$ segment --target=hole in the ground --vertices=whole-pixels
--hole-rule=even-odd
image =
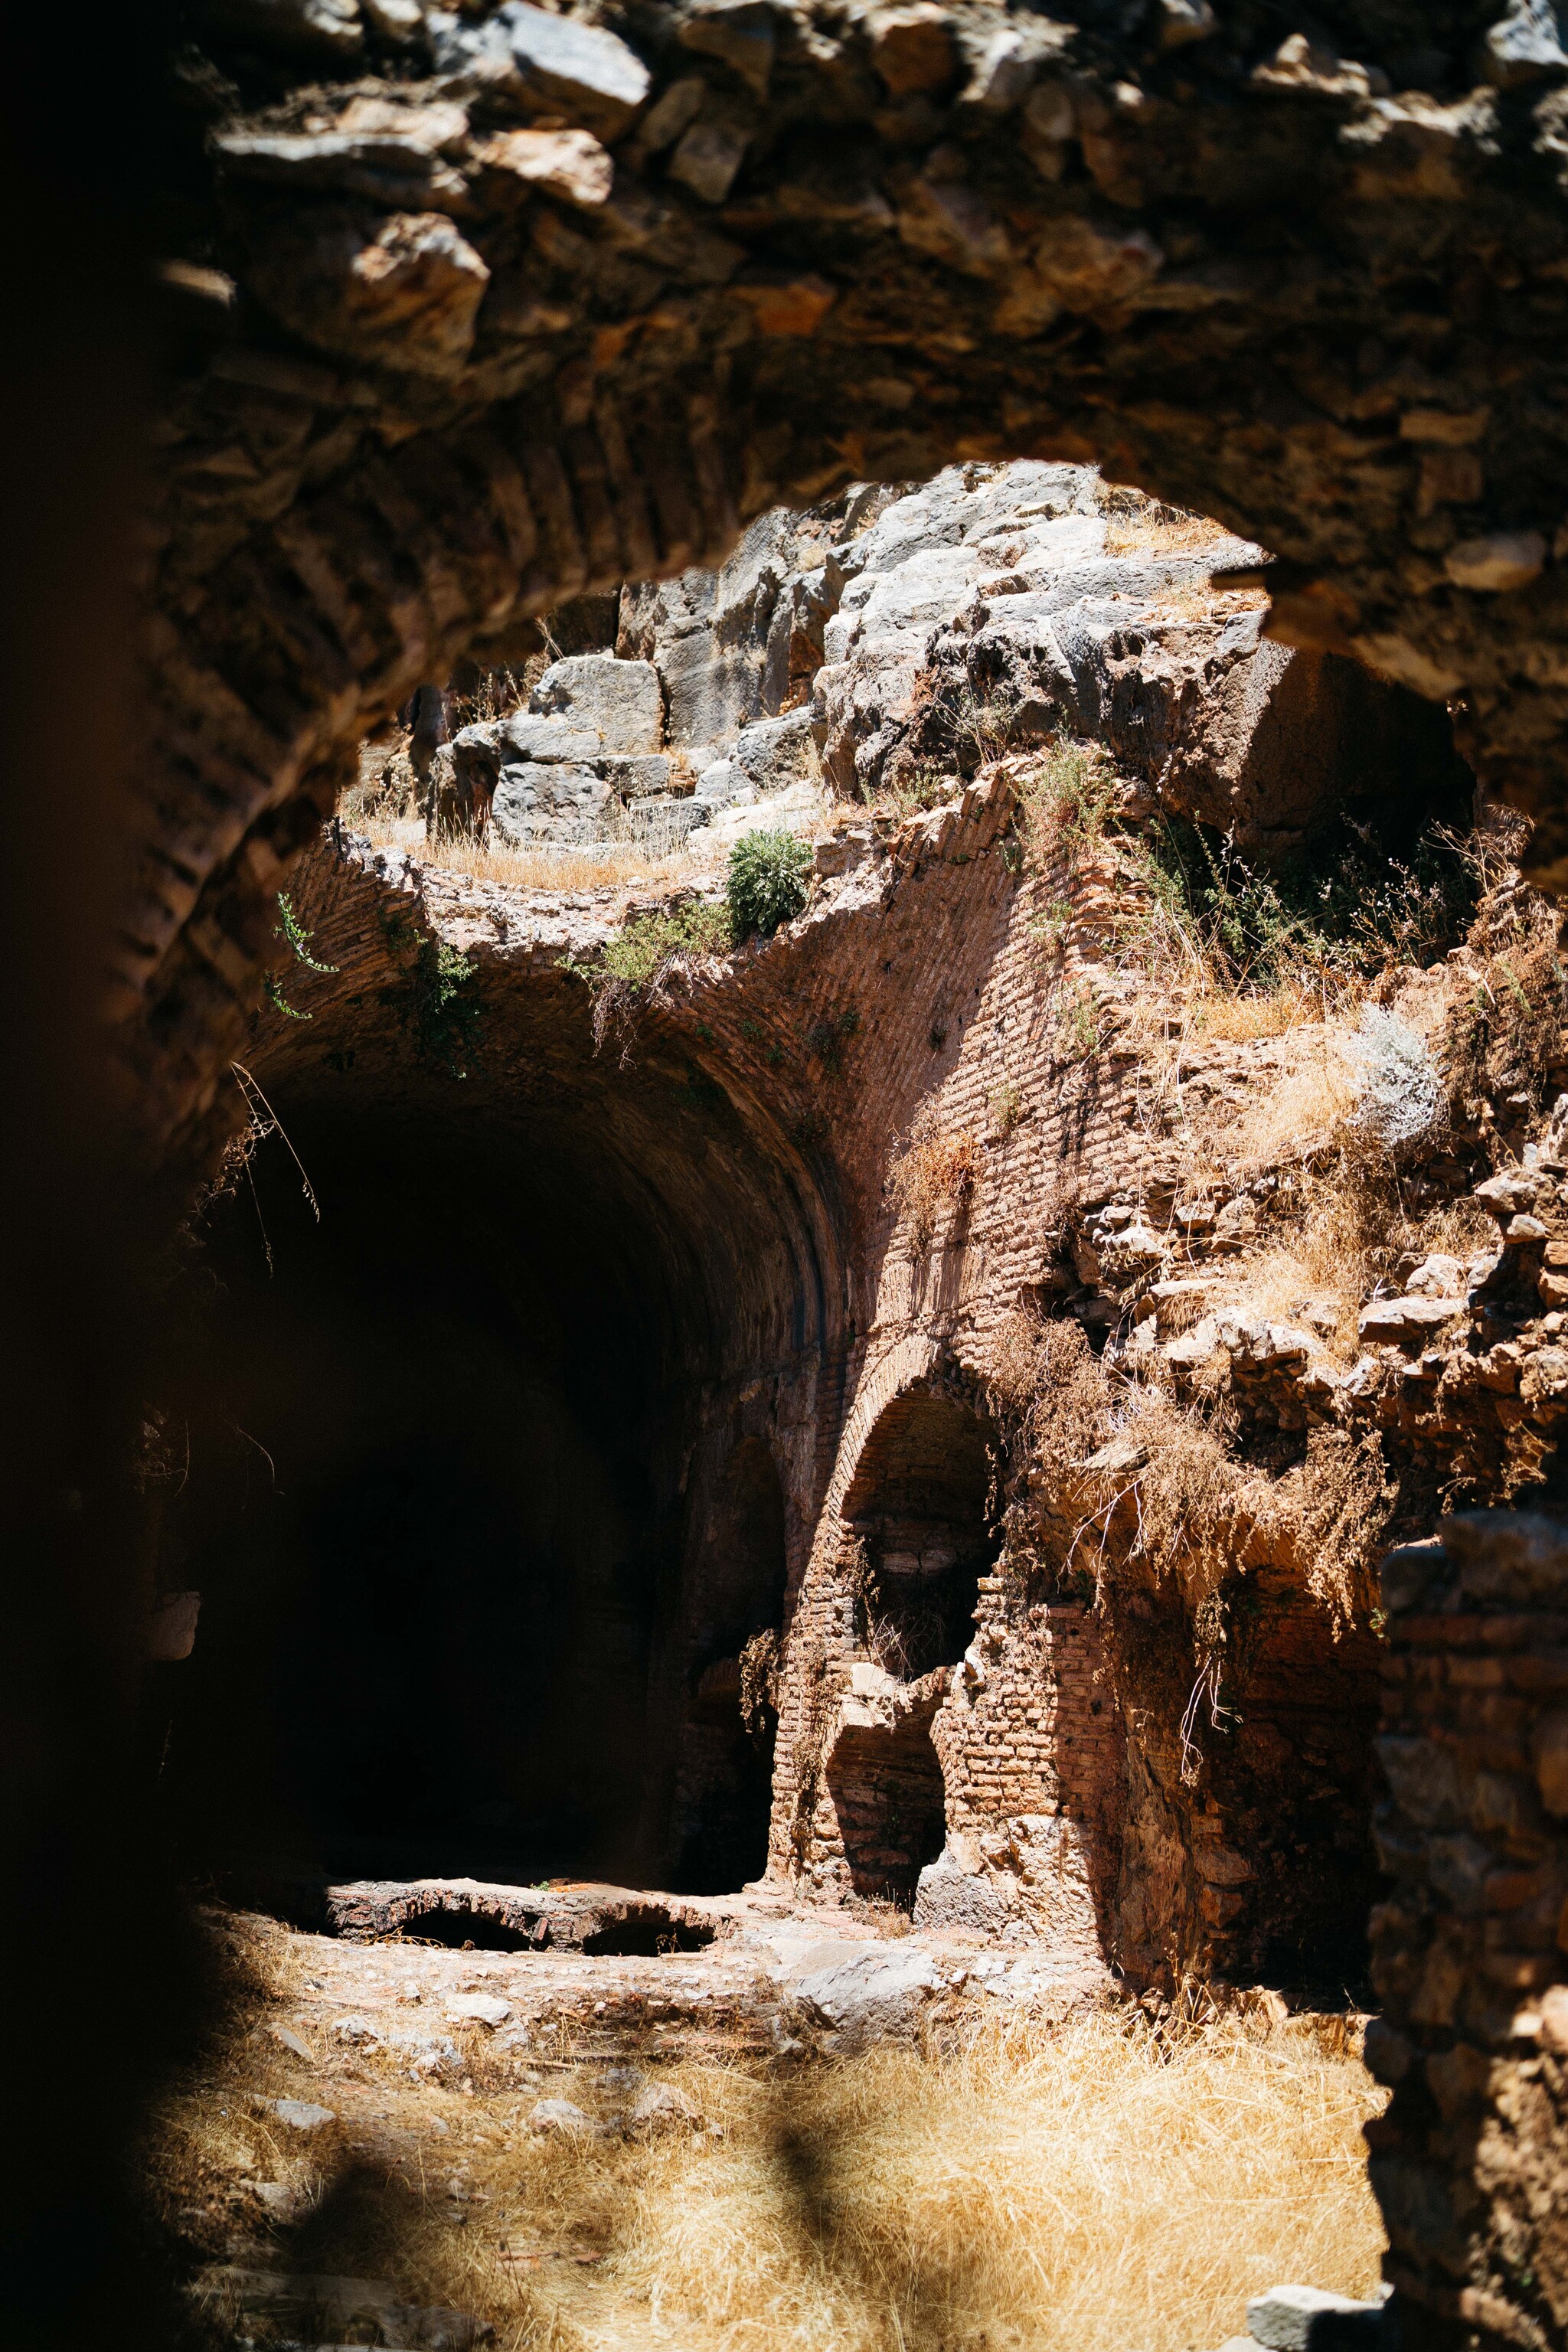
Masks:
[[[397,1937],[398,1941],[434,1944],[445,1948],[513,1952],[536,1951],[546,1948],[549,1942],[548,1927],[541,1921],[539,1932],[513,1927],[489,1916],[452,1906],[405,1915]]]
[[[606,1921],[583,1937],[579,1948],[584,1953],[595,1956],[647,1957],[701,1950],[714,1941],[715,1928],[706,1922],[683,1919],[660,1907],[651,1906]]]

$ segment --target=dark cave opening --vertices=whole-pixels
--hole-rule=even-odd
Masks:
[[[160,1676],[161,1794],[182,1864],[199,1878],[468,1876],[520,1885],[561,1876],[723,1892],[761,1869],[765,1854],[769,1755],[746,1731],[725,1675],[748,1636],[780,1619],[784,1579],[782,1491],[765,1446],[725,1438],[722,1332],[765,1359],[810,1328],[815,1301],[808,1244],[773,1216],[767,1180],[737,1150],[683,1201],[680,1164],[626,1171],[589,1133],[541,1139],[490,1118],[331,1117],[307,1098],[282,1110],[322,1209],[312,1218],[288,1154],[272,1143],[201,1222],[165,1348],[167,1420],[189,1468],[151,1511],[161,1584],[202,1591],[201,1635],[191,1658]],[[700,1804],[677,1804],[678,1759],[693,1738],[706,1745]],[[743,1295],[714,1303],[714,1265]],[[667,1948],[669,1925],[654,1922],[647,1949]]]
[[[433,1945],[447,1949],[516,1952],[532,1952],[547,1948],[547,1935],[510,1926],[490,1916],[464,1909],[446,1906],[408,1915],[396,1938],[399,1942]]]

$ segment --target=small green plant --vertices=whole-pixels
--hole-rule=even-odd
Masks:
[[[808,843],[788,831],[758,831],[737,841],[730,855],[727,886],[728,908],[736,940],[754,934],[766,938],[801,911],[806,903],[813,853]]]
[[[1042,940],[1052,951],[1060,947],[1063,936],[1073,918],[1073,908],[1068,900],[1059,898],[1051,900],[1045,908],[1036,913],[1030,919],[1028,927],[1032,933]]]
[[[298,962],[313,971],[334,975],[339,968],[318,961],[310,950],[313,934],[300,924],[288,894],[280,891],[276,895],[279,919],[273,934],[285,941]],[[275,1010],[291,1020],[303,1021],[315,1017],[311,1013],[291,1006],[284,994],[280,976],[269,971],[263,977],[264,992]]]
[[[1022,770],[1017,782],[1027,830],[1037,852],[1067,849],[1073,864],[1106,840],[1125,789],[1102,745],[1063,737],[1057,739]]]
[[[314,934],[300,924],[288,894],[280,891],[276,895],[280,921],[276,928],[276,934],[284,938],[299,961],[312,971],[326,974],[336,974],[340,968],[318,961],[310,952]]]
[[[585,962],[568,954],[560,959],[558,968],[583,981],[593,995],[595,1048],[602,1046],[613,1023],[626,1023],[636,1006],[655,988],[674,961],[684,955],[717,956],[727,952],[733,943],[732,919],[727,903],[692,899],[670,908],[652,910],[631,918],[604,947],[597,962]]]
[[[646,990],[676,956],[683,954],[721,955],[733,943],[728,907],[710,901],[693,900],[668,911],[657,910],[632,918],[605,947],[599,964],[582,975],[597,988],[616,981],[636,993]]]
[[[315,1016],[310,1013],[292,1006],[284,996],[279,976],[270,971],[263,974],[263,988],[268,1001],[277,1012],[294,1021],[308,1021]]]
[[[1058,999],[1057,1010],[1057,1044],[1063,1059],[1072,1064],[1091,1060],[1101,1051],[1110,1032],[1110,1009],[1102,1003],[1091,982],[1086,979]]]
[[[807,1033],[807,1048],[830,1076],[838,1076],[843,1071],[842,1051],[845,1041],[858,1033],[861,1024],[858,1011],[850,1007],[831,1017],[820,1019],[811,1024]]]

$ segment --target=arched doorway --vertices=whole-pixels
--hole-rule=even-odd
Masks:
[[[851,1541],[859,1633],[871,1671],[856,1678],[868,1685],[844,1704],[826,1776],[854,1891],[911,1906],[920,1872],[942,1852],[945,1837],[945,1790],[931,1726],[972,1636],[978,1579],[994,1566],[1000,1540],[992,1525],[994,1438],[987,1423],[968,1404],[939,1393],[913,1391],[889,1403],[870,1433],[840,1513]]]

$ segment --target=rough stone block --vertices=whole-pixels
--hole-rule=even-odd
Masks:
[[[1374,2347],[1382,2339],[1383,2303],[1367,2303],[1300,2284],[1282,2284],[1247,2302],[1247,2323],[1253,2340],[1271,2352],[1356,2352],[1356,2347]]]
[[[893,1947],[871,1945],[840,1958],[841,1947],[827,1947],[835,1956],[822,1968],[811,1969],[812,1952],[802,1956],[805,1972],[796,1976],[791,1988],[795,2008],[807,2021],[831,2032],[838,2048],[854,2049],[878,2042],[913,2039],[924,2004],[942,1986],[930,1955],[916,1946]]]
[[[623,131],[649,92],[650,74],[634,51],[614,33],[570,16],[553,15],[519,0],[511,0],[499,14],[510,38],[512,55],[527,86],[610,139]]]
[[[537,714],[569,719],[575,727],[596,730],[605,752],[625,755],[657,754],[662,748],[664,719],[663,698],[658,671],[650,662],[623,661],[613,655],[592,654],[572,656],[552,666],[540,678],[531,698],[531,710]]]
[[[609,784],[591,768],[562,763],[526,762],[502,768],[492,807],[492,822],[500,836],[511,846],[581,844],[590,840],[601,828],[615,795]]]

